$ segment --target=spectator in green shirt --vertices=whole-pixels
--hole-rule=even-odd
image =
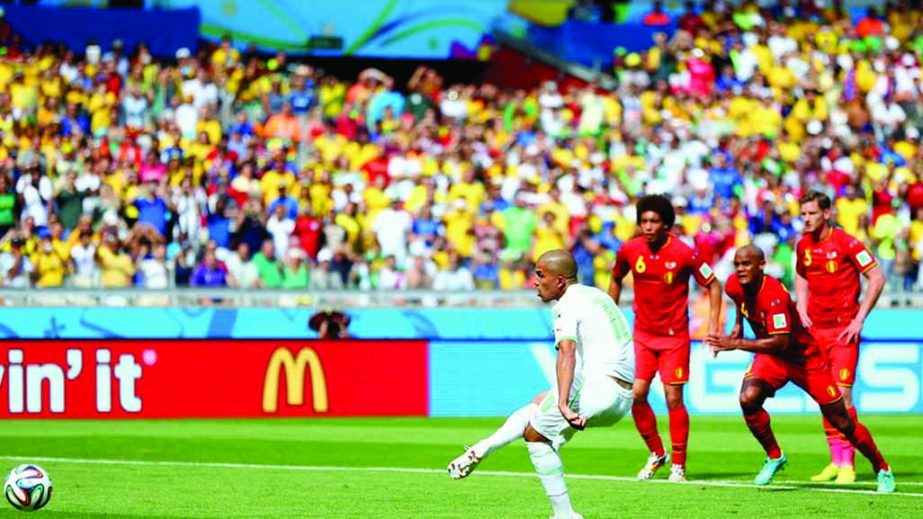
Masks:
[[[307,289],[309,284],[309,276],[308,269],[305,263],[306,254],[302,249],[293,247],[288,250],[286,254],[286,260],[282,274],[282,287],[288,289]]]
[[[516,204],[508,207],[501,213],[503,224],[503,232],[506,239],[506,250],[524,255],[528,253],[532,246],[532,239],[535,228],[537,224],[537,218],[534,212],[525,206],[524,196],[519,195],[516,200]]]
[[[275,250],[273,242],[270,238],[263,242],[260,252],[253,256],[252,261],[256,267],[263,284],[267,288],[277,288],[282,286],[283,282],[282,272],[278,261],[275,255]]]

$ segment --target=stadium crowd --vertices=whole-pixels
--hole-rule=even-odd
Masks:
[[[405,86],[377,68],[346,82],[278,53],[271,57],[234,49],[229,38],[194,54],[181,48],[172,61],[155,60],[144,45],[128,50],[116,41],[110,53],[91,43],[82,55],[48,43],[26,50],[15,30],[4,36],[0,74],[0,279],[5,286],[149,287],[192,286],[395,289],[524,288],[538,254],[561,246],[574,251],[585,283],[607,286],[616,248],[635,233],[634,200],[646,193],[669,193],[680,216],[675,233],[696,246],[724,279],[736,247],[754,240],[770,254],[769,272],[791,283],[794,275],[794,243],[800,228],[797,203],[800,193],[815,187],[835,197],[835,223],[864,241],[879,257],[892,289],[918,289],[923,283],[918,266],[923,252],[923,149],[919,145],[923,108],[923,15],[899,1],[854,20],[836,3],[826,9],[809,0],[765,9],[748,0],[738,5],[710,1],[681,15],[675,35],[659,35],[645,52],[615,51],[618,91],[606,93],[593,85],[564,89],[549,81],[530,91],[507,91],[488,84],[446,84],[436,71],[421,66]]]

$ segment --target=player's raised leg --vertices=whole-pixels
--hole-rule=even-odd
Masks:
[[[771,427],[770,417],[763,407],[766,398],[774,393],[774,389],[766,382],[753,376],[744,379],[739,398],[746,423],[752,434],[759,442],[767,454],[767,458],[762,468],[754,480],[754,484],[762,486],[770,484],[776,473],[782,470],[787,461],[777,442]]]
[[[512,413],[507,419],[502,426],[489,436],[478,442],[449,464],[447,470],[452,479],[461,479],[469,475],[484,458],[494,451],[522,437],[530,420],[539,408],[538,403],[547,398],[548,393],[542,393],[527,405]]]

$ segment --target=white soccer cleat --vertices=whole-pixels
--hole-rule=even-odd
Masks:
[[[667,481],[674,482],[686,482],[686,480],[684,468],[685,467],[673,464],[671,468],[670,474]]]
[[[476,455],[473,448],[466,448],[465,452],[450,463],[447,468],[448,474],[454,479],[461,479],[467,477],[481,461],[481,458]]]
[[[665,452],[663,456],[658,456],[654,453],[651,453],[645,465],[637,475],[638,480],[651,480],[658,470],[669,462],[669,455]]]

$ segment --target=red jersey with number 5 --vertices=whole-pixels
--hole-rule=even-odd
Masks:
[[[700,258],[695,250],[673,236],[669,236],[666,243],[654,254],[644,237],[636,237],[623,244],[618,251],[612,273],[615,278],[622,279],[631,271],[634,281],[634,295],[635,329],[656,336],[689,336],[688,302],[689,296],[689,277],[693,276],[700,285],[705,286],[715,278],[710,266]]]
[[[791,334],[788,350],[776,355],[798,363],[810,355],[819,354],[817,343],[804,327],[789,293],[781,282],[769,275],[764,275],[762,286],[757,294],[752,297],[746,294],[735,273],[728,278],[725,289],[727,294],[737,305],[737,309],[749,323],[757,339],[768,338],[773,335],[786,333]]]
[[[815,326],[823,328],[845,326],[858,314],[861,288],[860,274],[866,272],[878,264],[876,259],[861,242],[840,229],[833,228],[825,238],[816,242],[812,234],[805,234],[797,243],[797,273],[807,280],[809,289],[808,314]]]

